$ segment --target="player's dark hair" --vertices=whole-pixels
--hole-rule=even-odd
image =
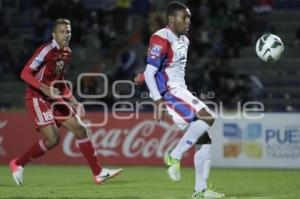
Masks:
[[[60,19],[56,19],[53,25],[53,27],[52,31],[54,32],[57,26],[60,25],[71,25],[71,24],[70,20],[63,18],[58,18]]]
[[[169,17],[170,16],[174,16],[176,12],[176,11],[180,10],[184,10],[189,8],[185,5],[177,1],[174,1],[172,2],[169,4],[168,4],[166,12],[167,22]]]

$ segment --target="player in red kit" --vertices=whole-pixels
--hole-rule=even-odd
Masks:
[[[23,174],[24,166],[29,162],[43,155],[48,151],[55,147],[59,142],[59,136],[58,127],[62,126],[72,132],[76,138],[76,141],[82,153],[85,157],[92,171],[94,177],[94,181],[98,184],[102,184],[105,180],[109,179],[121,173],[122,169],[108,169],[102,168],[98,161],[97,154],[93,147],[91,142],[87,136],[87,130],[85,126],[81,121],[79,116],[84,114],[84,107],[74,97],[64,81],[64,73],[65,65],[70,61],[71,49],[68,47],[71,36],[71,25],[69,20],[65,19],[57,19],[54,24],[52,32],[53,40],[39,47],[25,66],[21,73],[21,77],[28,85],[25,98],[27,108],[34,119],[36,127],[42,134],[43,138],[34,144],[21,156],[11,161],[9,165],[14,179],[19,186],[23,184]]]

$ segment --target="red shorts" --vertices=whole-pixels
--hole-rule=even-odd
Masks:
[[[60,126],[62,122],[66,121],[66,120],[75,115],[75,112],[72,108],[66,101],[62,100],[56,101],[51,101],[44,98],[46,97],[40,96],[32,96],[34,97],[27,98],[25,99],[26,103],[26,105],[30,113],[33,117],[35,121],[35,124],[36,128],[44,127],[49,125],[53,125]]]

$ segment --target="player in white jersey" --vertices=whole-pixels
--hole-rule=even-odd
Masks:
[[[209,174],[211,162],[211,154],[210,150],[211,144],[211,140],[207,131],[214,122],[213,114],[205,104],[189,92],[185,83],[185,68],[187,60],[187,53],[189,42],[188,38],[185,36],[189,28],[191,15],[189,10],[185,5],[178,2],[172,2],[167,9],[167,16],[168,26],[155,32],[150,39],[150,43],[148,51],[146,71],[145,69],[144,75],[139,75],[135,80],[137,84],[145,80],[150,92],[151,97],[155,103],[157,108],[157,120],[161,119],[165,110],[177,126],[185,132],[185,133],[173,150],[165,155],[164,159],[165,163],[168,167],[167,171],[170,178],[174,181],[178,181],[181,179],[180,170],[180,161],[184,153],[196,144],[197,151],[194,156],[195,171],[195,186],[193,198],[223,198],[224,194],[214,192],[208,189],[207,185],[207,181]]]

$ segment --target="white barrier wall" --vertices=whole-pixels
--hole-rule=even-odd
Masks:
[[[266,114],[260,119],[249,119],[244,116],[240,119],[226,119],[218,118],[210,132],[213,139],[213,150],[212,155],[213,161],[213,165],[217,167],[232,167],[271,168],[300,168],[300,114]]]

